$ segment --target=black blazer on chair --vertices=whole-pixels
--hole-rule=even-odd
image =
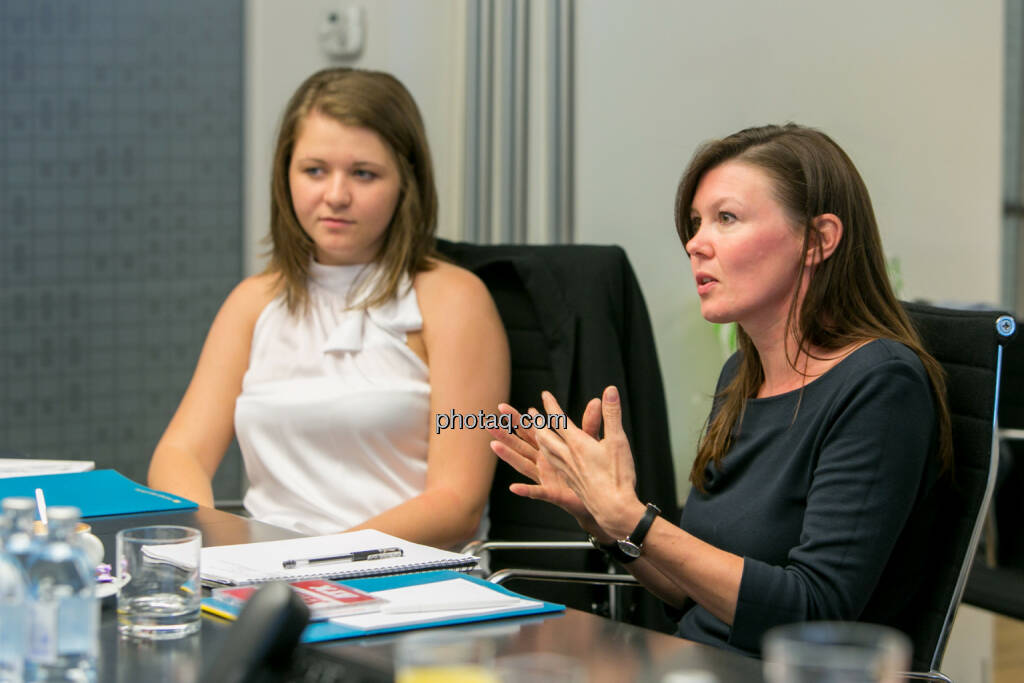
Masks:
[[[438,240],[440,253],[480,276],[494,296],[509,335],[512,354],[513,376],[510,403],[521,411],[540,406],[540,390],[549,389],[577,425],[588,400],[600,396],[605,386],[616,385],[621,395],[624,428],[637,461],[638,490],[643,501],[658,503],[667,518],[675,520],[677,505],[665,398],[650,320],[638,282],[624,251],[619,246],[566,245],[507,245],[487,246]],[[522,306],[533,305],[543,338],[537,338],[535,331],[523,329],[514,317],[523,315]],[[508,289],[523,288],[529,299],[509,300]]]
[[[437,241],[441,254],[478,275],[492,293],[509,338],[512,364],[510,403],[523,413],[530,407],[541,408],[540,391],[550,390],[577,426],[586,404],[610,384],[619,388],[623,411],[623,423],[637,466],[637,487],[640,500],[657,504],[669,520],[678,519],[678,507],[664,393],[650,321],[640,288],[624,251],[616,246],[568,245],[478,245]],[[525,480],[504,463],[499,463],[490,499],[491,540],[547,541],[584,540],[584,534],[570,516],[555,507],[509,494],[509,482]],[[491,557],[491,569],[509,566],[585,571],[604,571],[603,560],[596,552],[586,556],[563,553],[524,554],[495,551]],[[584,609],[607,601],[607,589],[564,585],[539,587],[535,584],[522,591]],[[672,627],[651,598],[635,598],[625,605],[628,621],[668,631]]]

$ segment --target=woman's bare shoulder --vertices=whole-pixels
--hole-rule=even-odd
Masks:
[[[226,299],[221,311],[234,317],[254,323],[262,311],[277,295],[280,291],[280,283],[276,274],[270,273],[261,273],[243,279],[233,290]]]
[[[434,260],[432,269],[417,273],[414,280],[414,288],[422,306],[443,306],[449,309],[455,304],[466,305],[493,305],[488,290],[482,281],[470,271],[455,264]]]
[[[435,262],[435,268],[417,274],[414,280],[414,286],[424,322],[424,334],[429,335],[463,331],[469,326],[491,325],[500,329],[501,323],[493,300],[485,284],[472,272],[451,263]]]

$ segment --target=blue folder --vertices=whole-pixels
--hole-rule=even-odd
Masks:
[[[11,496],[21,496],[34,497],[36,488],[43,490],[47,506],[70,505],[80,508],[83,518],[152,512],[194,509],[198,507],[197,503],[182,497],[149,488],[130,480],[114,470],[107,469],[81,472],[6,478],[0,479],[0,498]]]
[[[358,629],[327,621],[311,622],[304,631],[300,640],[308,643],[367,636],[481,621],[545,614],[565,611],[564,605],[539,601],[542,605],[508,612],[466,616],[368,630]],[[448,570],[435,571],[346,580],[344,584],[370,593],[378,591],[449,580],[456,578],[472,581],[502,594],[532,600],[500,586],[460,572]],[[216,612],[234,614],[240,609],[211,598],[203,598],[204,605]]]

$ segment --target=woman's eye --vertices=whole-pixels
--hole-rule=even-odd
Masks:
[[[689,233],[691,237],[696,234],[699,229],[701,224],[701,220],[699,216],[691,216],[689,220]]]
[[[376,174],[366,169],[356,169],[353,174],[357,178],[367,180],[375,178]]]
[[[323,169],[319,167],[309,167],[304,169],[303,168],[303,173],[309,176],[314,178],[319,177],[323,175]]]
[[[733,222],[736,220],[736,216],[729,212],[719,212],[719,222],[724,224],[728,224]]]

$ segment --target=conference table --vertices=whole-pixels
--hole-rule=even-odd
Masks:
[[[574,658],[586,672],[589,683],[644,681],[658,683],[670,681],[672,672],[706,671],[719,683],[762,681],[761,661],[570,608],[563,613],[488,621],[443,628],[464,633],[467,638],[483,638],[492,642],[496,656],[532,653],[554,653]],[[204,614],[199,634],[172,641],[142,641],[118,636],[114,598],[106,598],[102,609],[98,681],[124,683],[195,682],[215,658],[227,656],[222,647],[232,623]],[[94,533],[104,542],[106,563],[112,561],[118,529],[157,524],[183,525],[201,529],[204,546],[210,546],[276,540],[298,536],[294,532],[201,505],[197,510],[90,518]],[[315,655],[318,661],[350,662],[359,673],[343,680],[392,681],[394,653],[398,643],[418,632],[408,632],[304,645],[300,655]]]

